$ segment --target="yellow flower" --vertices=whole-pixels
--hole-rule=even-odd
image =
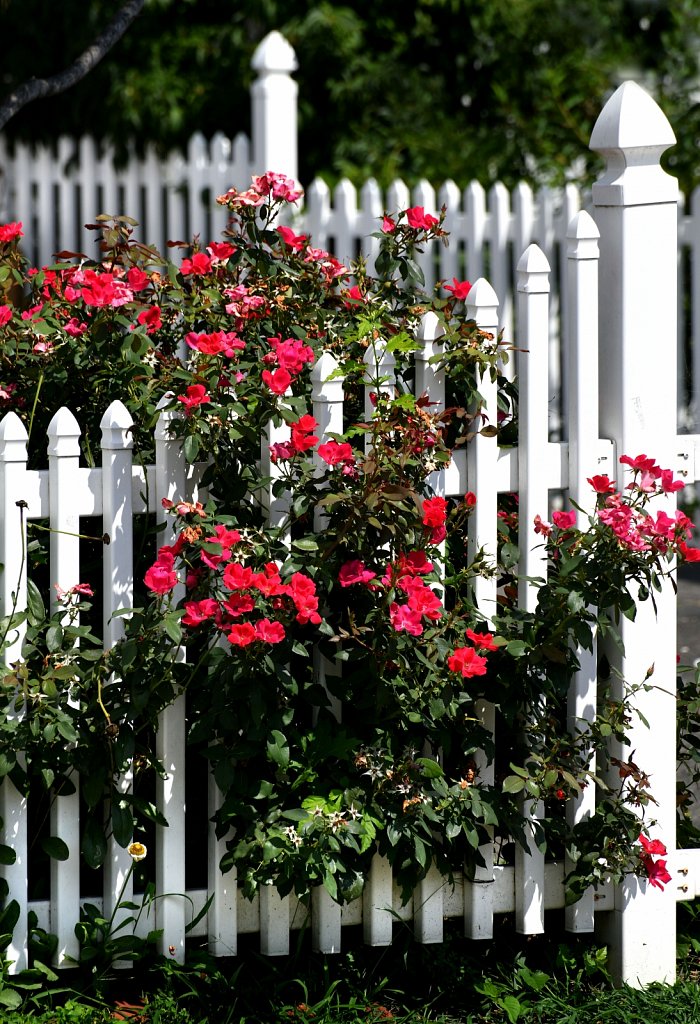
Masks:
[[[145,858],[147,854],[147,848],[143,843],[137,842],[133,842],[128,846],[127,851],[134,861],[139,861]]]

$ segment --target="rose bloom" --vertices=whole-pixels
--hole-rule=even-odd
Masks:
[[[455,648],[454,654],[447,658],[447,664],[449,669],[456,672],[460,672],[464,678],[485,675],[487,670],[487,659],[476,652],[474,648],[468,647]]]
[[[468,294],[471,289],[471,283],[468,281],[459,281],[455,276],[451,285],[446,284],[444,287],[446,291],[451,292],[456,300],[463,301],[467,298]]]
[[[445,522],[448,503],[446,499],[441,497],[427,498],[423,503],[423,524],[433,529],[443,526]]]
[[[13,222],[4,225],[0,225],[0,242],[8,242],[22,237],[24,233],[22,229],[23,225],[22,222]]]
[[[439,224],[438,219],[432,215],[426,214],[423,207],[417,206],[406,210],[406,218],[409,226],[414,229],[423,230],[428,230]]]
[[[251,623],[246,622],[233,625],[228,635],[228,639],[231,644],[237,646],[247,646],[252,643],[257,639],[255,628]]]
[[[355,559],[347,562],[340,568],[338,577],[341,587],[347,587],[351,585],[366,583],[375,578],[376,573],[366,569],[364,564],[360,559]]]

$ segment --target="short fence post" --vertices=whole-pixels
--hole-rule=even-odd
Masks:
[[[676,141],[671,126],[657,104],[634,82],[626,82],[610,97],[593,130],[590,147],[604,156],[608,167],[593,188],[594,215],[600,232],[600,433],[617,444],[617,456],[647,454],[666,467],[670,466],[676,434],[677,181],[660,168],[660,155]],[[617,686],[641,684],[652,667],[651,688],[634,699],[649,728],[634,716],[627,746],[612,749],[612,754],[624,760],[634,751],[634,761],[650,775],[654,805],[650,816],[657,821],[651,836],[662,840],[673,855],[675,848],[676,721],[675,716],[675,594],[667,582],[656,598],[658,616],[649,601],[639,602],[635,622],[622,619],[623,656],[611,655],[613,676],[622,681]],[[675,979],[675,884],[669,884],[663,892],[634,877],[616,890],[615,905],[605,928],[610,947],[613,973],[618,980],[640,986],[656,981],[671,982]],[[664,510],[673,513],[671,494],[664,497]],[[620,468],[616,476],[619,488],[626,485]]]
[[[264,38],[255,51],[251,65],[258,75],[251,89],[251,142],[255,173],[260,174],[270,171],[282,173],[298,181],[297,101],[298,87],[290,75],[298,66],[294,50],[279,32],[273,31]]]

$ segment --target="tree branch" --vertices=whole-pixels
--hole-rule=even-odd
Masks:
[[[83,53],[65,70],[49,78],[31,79],[19,86],[0,104],[0,130],[24,106],[35,99],[48,97],[62,92],[74,85],[89,73],[121,38],[144,6],[144,0],[127,0],[105,29]]]

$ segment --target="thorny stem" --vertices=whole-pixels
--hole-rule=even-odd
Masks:
[[[12,608],[9,616],[7,616],[7,623],[3,634],[0,640],[0,652],[4,648],[11,625],[16,612],[19,596],[19,591],[26,559],[26,543],[24,518],[27,505],[25,500],[20,500],[15,503],[20,511],[21,558],[20,565],[19,574],[16,587],[12,594]]]

